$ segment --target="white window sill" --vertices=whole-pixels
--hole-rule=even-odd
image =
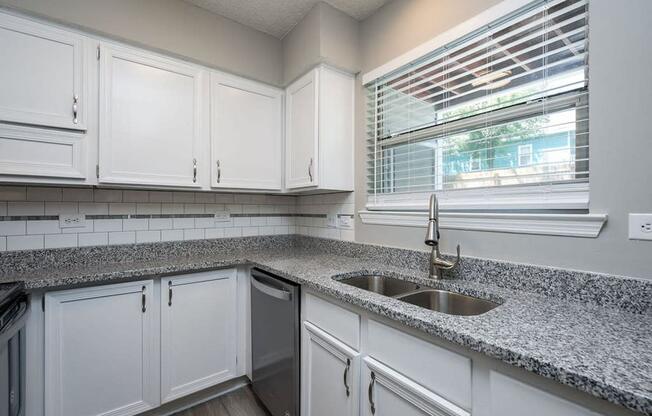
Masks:
[[[458,212],[440,212],[439,228],[475,231],[482,231],[578,237],[596,238],[607,220],[607,214],[542,214],[520,213],[480,213]],[[375,211],[363,210],[358,212],[364,224],[403,226],[425,228],[428,220],[428,212],[418,211]]]

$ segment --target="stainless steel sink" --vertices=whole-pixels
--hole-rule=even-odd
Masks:
[[[434,289],[427,289],[413,293],[405,294],[396,298],[402,301],[421,307],[435,311],[453,315],[471,316],[485,313],[500,305],[491,301],[447,291]]]
[[[390,277],[379,275],[360,275],[338,280],[339,282],[390,297],[408,293],[420,289],[420,285],[410,282]]]

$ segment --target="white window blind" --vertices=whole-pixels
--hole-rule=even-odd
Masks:
[[[368,178],[368,209],[423,209],[429,193],[438,192],[443,209],[588,209],[589,153],[588,104],[588,0],[539,0],[419,59],[367,84]]]

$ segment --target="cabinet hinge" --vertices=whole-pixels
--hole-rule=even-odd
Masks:
[[[96,167],[96,176],[99,180],[100,175],[99,164],[97,164]]]
[[[100,58],[100,47],[98,44],[97,49],[97,60],[101,59]]]

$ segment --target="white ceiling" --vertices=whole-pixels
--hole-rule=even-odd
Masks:
[[[184,0],[190,3],[276,37],[283,38],[320,0]],[[389,0],[323,0],[327,3],[358,20],[365,19]]]

